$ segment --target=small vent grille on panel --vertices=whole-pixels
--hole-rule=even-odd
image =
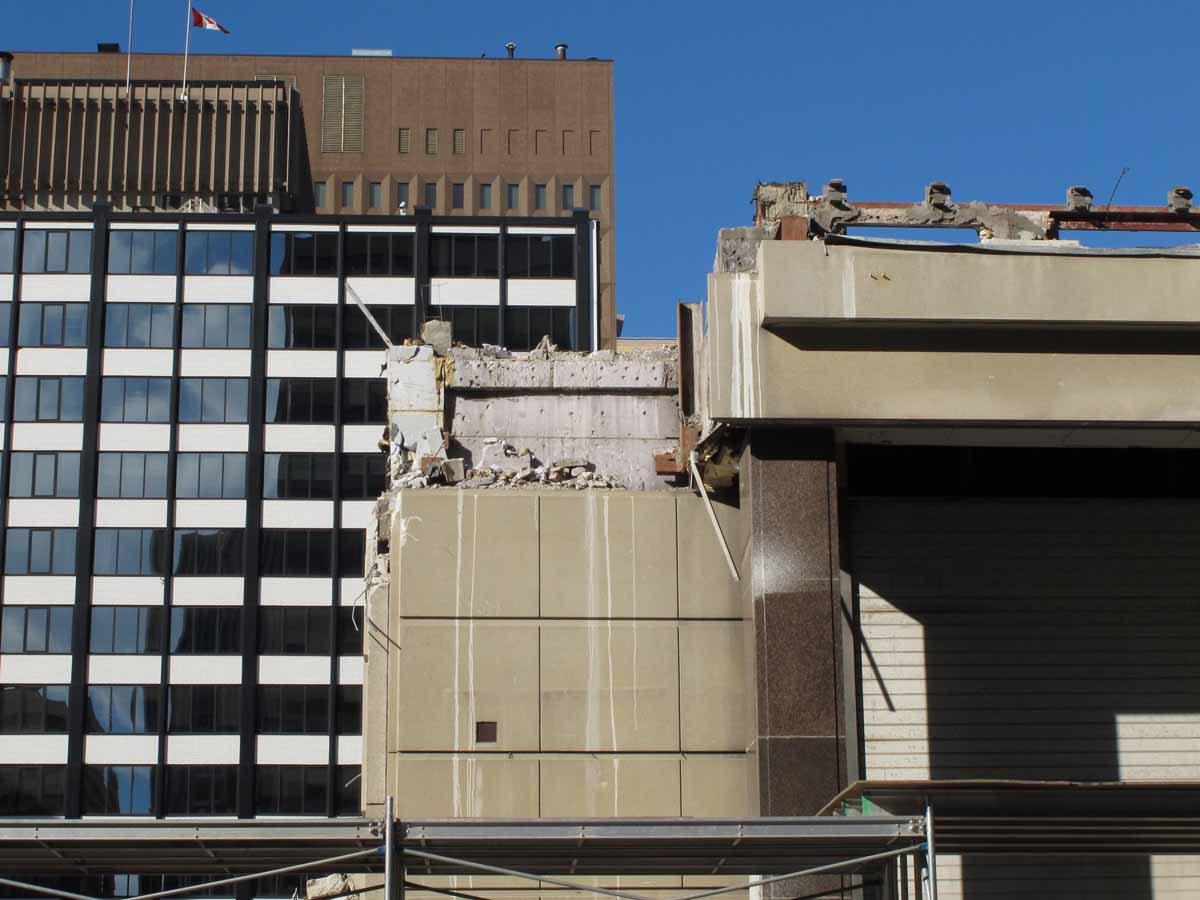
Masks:
[[[465,153],[465,129],[454,129],[453,136],[453,152],[456,154],[461,154]]]
[[[323,152],[361,152],[363,147],[364,97],[364,80],[362,76],[326,75],[324,79],[324,86],[321,147]]]
[[[402,154],[406,154],[410,152],[410,129],[407,127],[402,127],[399,129],[398,148],[398,152]]]

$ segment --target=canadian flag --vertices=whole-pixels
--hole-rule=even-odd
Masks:
[[[216,30],[226,34],[231,33],[225,27],[209,16],[196,9],[192,9],[192,26],[198,28],[209,30]]]

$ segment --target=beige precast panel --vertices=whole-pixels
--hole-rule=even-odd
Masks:
[[[718,536],[701,499],[691,494],[677,497],[677,548],[679,611],[680,618],[718,618],[739,619],[742,614],[739,582],[735,581],[725,560]],[[730,547],[736,554],[739,548]],[[732,530],[725,537],[732,538]]]
[[[479,748],[492,751],[538,751],[538,624],[530,622],[450,621],[407,621],[401,626],[401,648],[394,682],[396,746],[400,751],[461,752]],[[476,744],[476,728],[479,721],[496,723],[496,742]]]
[[[569,494],[544,494],[541,498],[541,615],[549,617],[624,618],[675,618],[678,608],[676,552],[676,512],[673,494],[604,493],[589,491]]]
[[[681,622],[679,628],[680,700],[681,739],[683,752],[744,751],[752,741],[752,714],[755,697],[752,685],[746,678],[746,642],[744,637],[745,623],[740,622]]]
[[[460,491],[401,491],[397,521],[403,523],[404,540],[400,543],[399,566],[393,575],[393,590],[397,592],[399,616],[476,617],[534,617],[538,615],[538,495],[531,493]]]
[[[675,817],[680,815],[680,760],[676,757],[633,756],[596,758],[589,755],[543,759],[541,763],[541,816],[546,817]]]
[[[692,817],[750,817],[758,814],[756,759],[752,755],[741,754],[733,756],[698,754],[684,756],[681,766],[681,815]]]
[[[512,759],[500,757],[401,757],[397,765],[396,814],[401,818],[441,818],[456,817],[479,818],[536,818],[538,814],[538,761],[534,759]]]
[[[543,751],[679,751],[678,628],[674,622],[607,622],[547,622],[541,626],[541,743]]]

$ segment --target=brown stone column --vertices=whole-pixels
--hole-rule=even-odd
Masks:
[[[785,429],[753,432],[750,447],[751,550],[749,574],[755,620],[760,811],[766,817],[816,814],[846,783],[848,770],[843,697],[841,583],[838,546],[838,484],[833,435],[829,430]]]

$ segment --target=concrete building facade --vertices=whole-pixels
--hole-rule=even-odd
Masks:
[[[0,208],[78,210],[102,200],[119,209],[175,209],[193,198],[220,210],[247,210],[264,201],[285,212],[385,216],[423,206],[440,215],[556,218],[584,209],[599,224],[596,236],[602,347],[616,339],[614,125],[611,61],[567,59],[564,45],[561,59],[426,59],[371,56],[247,56],[194,54],[188,59],[189,101],[180,100],[183,60],[177,54],[137,54],[132,58],[133,102],[125,100],[126,57],[118,53],[15,53],[13,86],[0,88],[0,168],[3,172]]]
[[[638,357],[397,360],[396,370],[427,366],[445,402],[412,404],[413,371],[390,377],[394,419],[417,404],[453,435],[458,404],[504,407],[492,437],[521,460],[488,456],[471,421],[469,448],[449,446],[467,470],[457,486],[412,488],[427,479],[402,461],[369,535],[367,697],[378,697],[364,727],[364,803],[376,810],[389,794],[413,817],[930,815],[939,820],[938,897],[1169,897],[1193,894],[1200,876],[1200,848],[1183,838],[1199,768],[1195,698],[1197,444],[1197,249],[1090,250],[1056,232],[1112,224],[1078,208],[954,206],[944,185],[924,205],[855,207],[843,197],[797,198],[785,219],[721,233],[705,317],[683,310],[675,381],[639,366]],[[650,398],[607,419],[622,392],[650,394],[677,385],[677,426],[653,456],[663,478],[692,478],[700,497],[643,476],[635,492],[610,492],[546,448],[547,430],[519,429],[527,417],[586,385],[597,400],[577,456],[622,442]],[[971,246],[847,237],[823,203],[856,220],[977,226],[986,240]],[[768,896],[906,896],[894,869],[879,880],[815,876],[760,888]],[[1125,222],[1181,231],[1200,226],[1189,208],[1124,209]],[[437,885],[524,897],[519,883],[474,878]],[[645,891],[681,888],[630,874],[600,883]],[[1173,835],[1145,840],[1150,821]]]

